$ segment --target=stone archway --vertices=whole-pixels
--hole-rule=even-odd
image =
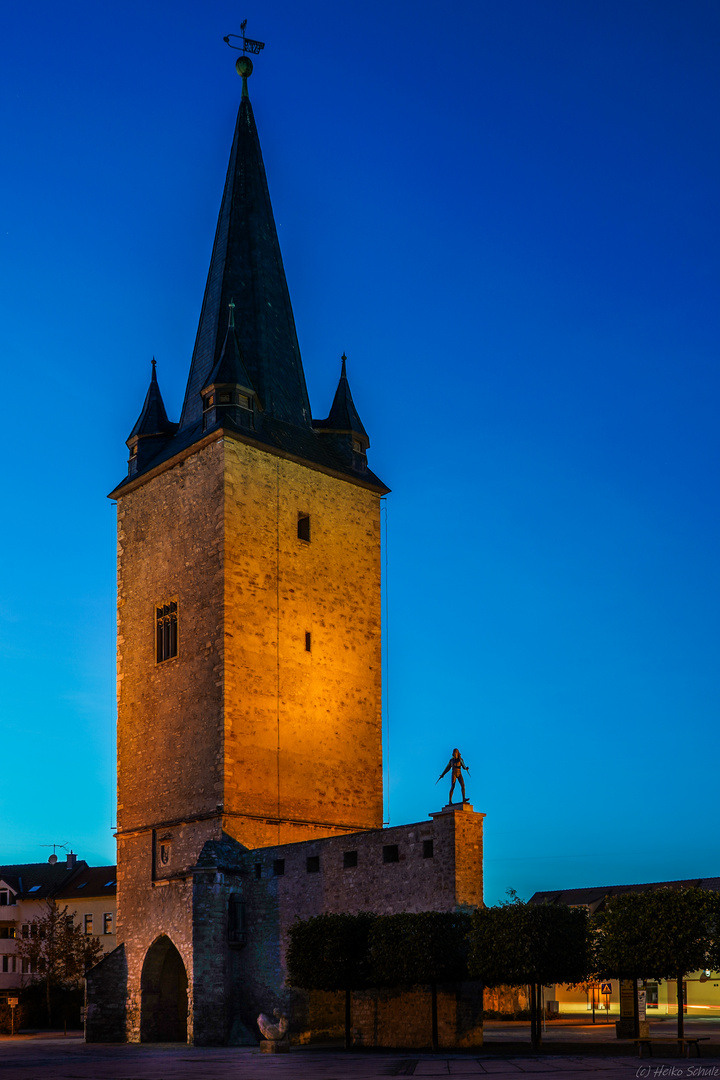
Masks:
[[[144,961],[141,979],[141,1042],[187,1042],[188,981],[182,957],[168,936],[162,935],[149,948]]]

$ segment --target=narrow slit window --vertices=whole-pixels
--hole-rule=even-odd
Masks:
[[[262,876],[262,863],[255,863],[255,878],[259,880]]]
[[[297,534],[299,539],[310,543],[310,515],[305,513],[298,513],[298,519]]]
[[[358,854],[357,850],[343,852],[343,868],[355,868],[358,864]]]
[[[383,847],[383,863],[395,863],[399,862],[399,852],[398,845],[387,845]]]
[[[430,858],[434,857],[434,847],[432,839],[428,839],[423,841],[423,858]]]
[[[312,640],[310,632],[305,632],[305,651],[311,652],[312,646]]]
[[[157,663],[176,657],[178,653],[178,606],[176,601],[170,601],[156,607],[156,655]]]
[[[279,876],[284,875],[285,871],[285,859],[276,859],[273,863],[273,876]]]

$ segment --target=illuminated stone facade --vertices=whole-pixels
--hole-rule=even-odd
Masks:
[[[185,1040],[201,1044],[255,1041],[257,1011],[291,1007],[293,1036],[305,1038],[340,1023],[339,1003],[327,995],[290,994],[284,986],[284,936],[294,917],[326,911],[452,909],[482,903],[482,816],[462,806],[425,824],[382,830],[380,499],[388,490],[367,467],[368,438],[352,400],[343,356],[340,379],[328,418],[312,419],[252,110],[243,93],[183,410],[178,424],[168,421],[154,369],[142,412],[130,435],[128,477],[114,490],[118,511],[118,946],[89,976],[86,1035],[89,1040]],[[441,1010],[461,1043],[482,1039],[477,997],[450,992]],[[413,1045],[416,1009],[385,993],[383,1009],[399,1040]],[[358,1042],[391,1039],[368,1005]],[[358,852],[358,870],[343,867],[343,844]],[[385,864],[381,852],[389,844],[398,845],[398,865]],[[284,860],[286,874],[268,873],[269,861]],[[422,839],[436,839],[433,857],[423,855]],[[307,871],[307,857],[320,859],[322,870]],[[404,1012],[410,1025],[404,1037],[397,1022]]]

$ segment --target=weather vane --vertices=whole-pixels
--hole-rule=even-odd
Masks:
[[[265,46],[265,43],[246,37],[245,30],[247,23],[247,18],[241,24],[242,47],[233,45],[229,39],[233,38],[240,41],[240,35],[229,34],[222,39],[232,48],[245,54],[249,52],[258,55]]]

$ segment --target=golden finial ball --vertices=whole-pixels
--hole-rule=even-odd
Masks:
[[[241,55],[236,62],[236,72],[242,77],[248,77],[252,74],[253,68],[252,60],[246,55]]]

